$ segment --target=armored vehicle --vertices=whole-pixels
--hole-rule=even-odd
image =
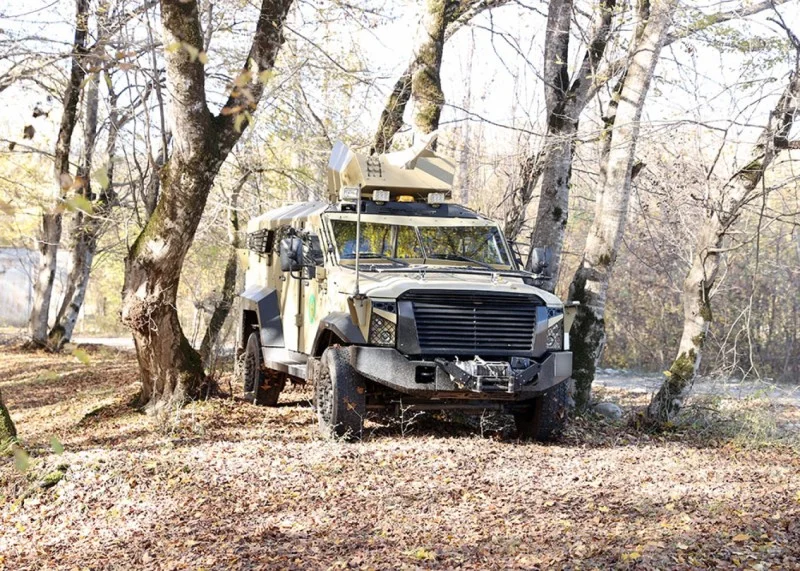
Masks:
[[[288,379],[313,382],[315,408],[320,427],[325,435],[360,438],[366,413],[371,410],[450,409],[478,412],[490,409],[513,413],[520,436],[546,440],[558,432],[564,421],[572,363],[568,334],[574,312],[555,296],[536,287],[546,263],[540,251],[534,252],[535,272],[523,271],[517,250],[509,246],[496,222],[451,201],[454,163],[430,150],[430,140],[404,151],[368,156],[356,153],[341,143],[335,144],[328,167],[327,201],[285,205],[248,222],[246,288],[242,293],[238,335],[242,379],[246,397],[261,405],[275,405]]]

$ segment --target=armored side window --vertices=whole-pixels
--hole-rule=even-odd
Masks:
[[[247,247],[248,249],[261,255],[266,255],[273,251],[275,240],[275,232],[272,230],[263,229],[247,234]]]
[[[324,256],[319,235],[313,234],[308,234],[308,257],[316,267],[324,265]]]

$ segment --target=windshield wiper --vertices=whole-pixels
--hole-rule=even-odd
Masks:
[[[359,252],[359,259],[375,259],[377,258],[386,260],[401,266],[409,266],[409,263],[403,260],[378,253],[374,252]],[[355,260],[355,255],[354,254],[345,259]]]
[[[492,270],[496,269],[491,266],[491,265],[481,261],[465,256],[457,254],[434,254],[426,256],[429,259],[438,259],[453,260],[462,261],[474,264],[481,267]]]

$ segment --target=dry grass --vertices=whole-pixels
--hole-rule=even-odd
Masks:
[[[371,423],[368,440],[353,445],[319,440],[307,390],[295,388],[282,396],[281,406],[267,410],[231,398],[191,404],[174,415],[146,416],[126,406],[137,389],[135,360],[131,354],[90,347],[88,366],[71,357],[21,353],[6,348],[0,355],[0,386],[32,460],[25,474],[15,470],[9,458],[0,471],[0,565],[10,569],[47,568],[191,569],[426,568],[643,568],[800,568],[800,457],[786,428],[799,420],[796,407],[776,408],[766,402],[700,402],[667,434],[651,434],[630,425],[587,418],[576,421],[561,441],[550,446],[516,442],[495,422],[486,430],[425,415],[410,425]],[[610,390],[604,394],[634,411],[645,397]],[[66,451],[54,454],[50,439],[55,436]]]

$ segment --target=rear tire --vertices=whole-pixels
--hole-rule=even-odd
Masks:
[[[259,336],[255,331],[248,338],[247,344],[242,359],[242,374],[244,398],[262,406],[277,406],[279,396],[285,385],[286,381],[285,374],[264,368]]]
[[[557,437],[564,429],[566,425],[569,407],[568,381],[563,381],[533,400],[526,410],[515,413],[514,417],[518,435],[521,439],[543,441],[550,441]]]
[[[366,393],[364,380],[350,365],[347,358],[347,352],[337,347],[330,347],[323,353],[314,378],[314,403],[320,430],[325,438],[337,437],[352,441],[361,439],[363,432],[363,423],[366,412]]]

